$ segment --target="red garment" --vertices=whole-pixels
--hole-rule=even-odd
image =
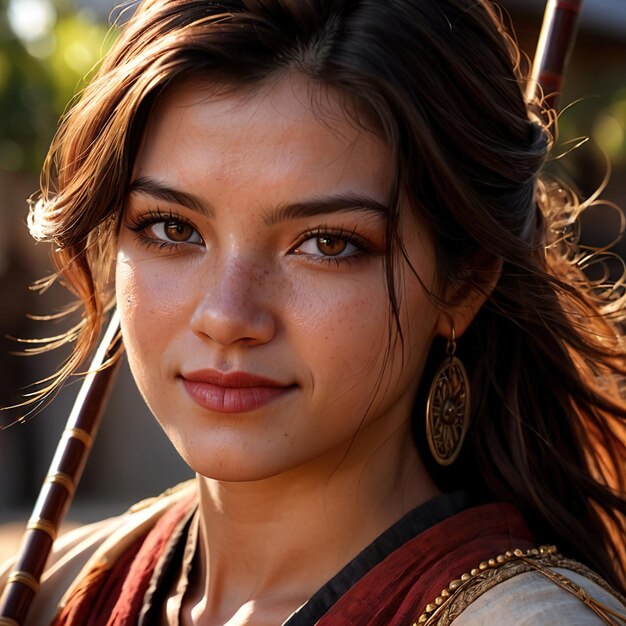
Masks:
[[[186,499],[175,505],[161,517],[152,529],[143,537],[139,538],[110,570],[93,570],[87,574],[74,594],[53,621],[51,626],[129,626],[136,623],[142,606],[142,602],[155,566],[173,531],[183,517],[188,514],[191,506],[195,506],[195,500]]]
[[[476,567],[480,562],[515,548],[527,549],[533,546],[532,536],[519,512],[509,504],[490,504],[469,509],[450,517],[421,533],[394,551],[349,589],[327,612],[319,621],[319,626],[344,626],[349,623],[364,626],[405,626],[417,620],[427,604],[433,600],[449,582]],[[189,499],[171,508],[143,538],[139,539],[110,570],[89,572],[51,626],[129,626],[136,623],[153,570],[174,529],[190,509]]]
[[[487,560],[517,547],[523,550],[533,547],[533,538],[520,513],[509,504],[490,504],[469,509],[451,517],[424,531],[395,551],[367,574],[335,603],[319,622],[319,626],[344,626],[349,623],[364,626],[404,626],[415,623],[428,604],[433,601],[450,582]]]

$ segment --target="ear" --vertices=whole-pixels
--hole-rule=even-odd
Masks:
[[[477,251],[471,258],[457,278],[442,288],[443,303],[437,322],[436,331],[438,335],[445,337],[451,337],[453,327],[457,338],[462,336],[494,289],[500,277],[502,269],[502,259],[484,251]]]

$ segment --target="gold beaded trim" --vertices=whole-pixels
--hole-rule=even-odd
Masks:
[[[50,538],[55,542],[57,535],[57,530],[54,524],[49,521],[42,518],[30,520],[27,525],[27,530],[38,530],[43,532],[50,536]]]
[[[471,584],[476,577],[490,570],[494,570],[514,560],[538,558],[556,554],[557,550],[555,546],[542,546],[538,548],[534,548],[524,551],[519,548],[499,555],[486,561],[481,562],[478,567],[462,574],[460,578],[452,580],[448,585],[433,602],[428,604],[422,614],[412,626],[430,626],[436,621],[458,593]]]
[[[81,441],[87,449],[91,448],[93,440],[92,436],[88,432],[83,429],[79,428],[68,428],[63,431],[63,436],[67,438],[72,438]]]
[[[46,483],[50,483],[57,484],[65,488],[71,498],[73,495],[75,490],[75,486],[73,481],[71,477],[67,474],[62,472],[55,472],[57,473],[50,474],[46,476],[45,481]]]
[[[29,572],[16,570],[10,573],[7,580],[7,585],[14,583],[19,583],[23,584],[31,589],[35,594],[39,589],[39,583],[37,579],[31,574]]]
[[[626,623],[626,614],[617,612],[590,596],[585,589],[551,568],[564,568],[580,574],[612,594],[620,602],[626,606],[626,600],[597,574],[579,563],[564,558],[558,554],[555,546],[544,546],[524,551],[517,549],[483,562],[476,568],[451,582],[433,602],[428,604],[425,611],[412,626],[450,626],[465,608],[481,595],[497,584],[524,572],[535,571],[541,574],[566,591],[575,596],[600,618],[603,623],[613,626]]]

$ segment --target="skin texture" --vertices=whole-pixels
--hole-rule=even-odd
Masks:
[[[323,113],[311,110],[311,85],[292,73],[247,93],[216,93],[191,82],[178,85],[160,102],[150,119],[134,169],[133,180],[149,178],[193,196],[210,210],[205,214],[144,192],[131,192],[120,229],[116,276],[117,299],[130,366],[143,396],[181,456],[197,472],[201,506],[201,546],[182,620],[196,624],[275,624],[280,623],[355,554],[403,514],[437,493],[410,440],[408,417],[429,346],[435,334],[449,335],[452,322],[459,336],[471,317],[472,306],[444,312],[431,301],[403,258],[397,261],[397,282],[405,344],[388,347],[390,312],[383,267],[385,216],[364,208],[275,218],[287,205],[358,194],[385,206],[391,178],[391,153],[376,136],[354,126],[332,92],[322,93]],[[272,402],[254,410],[232,413],[206,410],[191,399],[180,376],[204,368],[263,376],[292,387]],[[425,285],[434,289],[436,283],[435,254],[429,230],[407,209],[401,219],[403,238],[410,261]]]

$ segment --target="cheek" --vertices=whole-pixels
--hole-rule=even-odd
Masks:
[[[115,277],[115,283],[117,306],[120,315],[121,325],[126,354],[135,379],[141,388],[141,382],[144,377],[141,365],[146,363],[146,359],[137,357],[144,352],[146,344],[143,333],[147,330],[148,323],[141,324],[141,319],[145,320],[147,304],[146,299],[150,293],[134,263],[128,260],[123,253],[118,253]]]
[[[175,263],[171,268],[150,258],[144,258],[138,255],[128,255],[119,250],[117,257],[116,270],[116,292],[119,306],[123,306],[129,309],[141,307],[144,313],[157,312],[161,315],[171,317],[180,305],[181,299],[185,293],[186,273],[180,272]]]
[[[316,293],[296,297],[289,316],[294,327],[309,330],[308,334],[322,342],[332,341],[334,345],[352,345],[351,338],[356,335],[363,337],[362,333],[380,326],[387,317],[387,302],[384,296],[362,286],[358,289],[346,289],[328,290],[322,294]]]
[[[337,312],[335,320],[328,323],[327,330],[330,340],[328,353],[348,374],[363,376],[367,375],[377,364],[387,342],[389,323],[389,315],[388,302],[385,293],[378,290],[373,290],[368,294],[359,289]]]
[[[134,265],[128,261],[122,253],[118,253],[115,274],[115,289],[118,309],[125,320],[135,309],[137,304],[141,302],[141,289]]]
[[[343,281],[336,285],[330,281],[324,285],[305,285],[295,290],[286,326],[289,344],[298,347],[312,378],[314,393],[330,392],[334,400],[351,396],[354,402],[353,389],[362,385],[371,389],[371,379],[379,374],[387,343],[389,324],[389,303],[383,281]]]
[[[324,308],[318,309],[319,316],[315,333],[320,340],[317,344],[318,374],[329,388],[334,388],[337,399],[348,398],[366,408],[373,400],[372,413],[380,409],[388,409],[401,395],[416,391],[430,346],[435,333],[438,310],[426,294],[419,280],[405,272],[404,280],[398,280],[399,325],[403,335],[400,340],[385,281],[368,284],[363,281],[352,290],[344,290],[334,299],[325,299],[327,310],[333,313],[324,317]]]
[[[184,287],[181,283],[182,278],[171,276],[159,270],[151,260],[130,257],[120,251],[117,258],[116,271],[116,292],[117,304],[120,315],[125,347],[132,370],[140,385],[145,384],[151,363],[157,363],[164,351],[167,339],[174,331],[177,320],[180,321],[182,312]]]

